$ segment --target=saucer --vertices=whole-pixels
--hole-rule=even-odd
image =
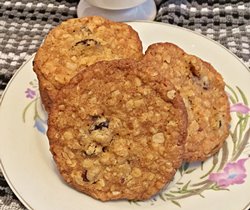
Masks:
[[[104,17],[113,21],[124,22],[124,21],[145,20],[154,20],[154,19],[156,15],[156,6],[154,0],[148,0],[141,4],[135,7],[127,9],[114,10],[108,9],[99,8],[91,5],[86,2],[86,0],[81,0],[78,5],[77,10],[77,16],[80,17],[88,16],[92,16],[96,15]]]

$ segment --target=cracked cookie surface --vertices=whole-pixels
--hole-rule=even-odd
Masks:
[[[92,17],[88,17],[72,19],[62,22],[61,24],[50,31],[44,42],[37,52],[34,61],[34,70],[38,77],[41,96],[46,109],[48,111],[56,96],[58,91],[64,85],[68,83],[70,79],[74,76],[81,70],[98,61],[105,60],[109,60],[125,58],[141,59],[142,55],[142,44],[136,31],[132,29],[132,27],[124,23],[119,23],[110,21],[101,17],[94,16]]]
[[[103,201],[120,199],[139,200],[148,199],[157,193],[168,183],[173,179],[177,169],[181,166],[184,149],[184,142],[186,138],[187,115],[183,100],[171,83],[160,77],[155,77],[140,70],[142,66],[131,60],[121,60],[117,61],[100,62],[91,66],[73,78],[70,83],[63,87],[59,93],[49,113],[48,126],[48,134],[51,151],[60,173],[66,182],[78,190]]]
[[[209,157],[216,153],[221,148],[229,133],[229,125],[230,121],[229,104],[228,98],[224,89],[225,84],[221,75],[208,63],[195,56],[185,53],[182,49],[175,45],[170,43],[156,43],[149,46],[145,53],[144,62],[151,63],[152,71],[156,70],[160,74],[167,77],[172,82],[183,98],[188,114],[188,134],[185,146],[185,160],[189,162],[206,160]]]

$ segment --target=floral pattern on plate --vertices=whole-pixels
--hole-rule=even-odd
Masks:
[[[40,133],[45,134],[47,130],[47,118],[43,116],[44,115],[40,112],[41,106],[40,97],[38,83],[36,79],[33,79],[35,80],[29,82],[29,86],[27,88],[24,93],[26,98],[29,102],[24,109],[22,117],[23,117],[23,122],[25,123],[27,119],[27,113],[30,108],[33,112],[33,114],[34,128],[38,130]]]

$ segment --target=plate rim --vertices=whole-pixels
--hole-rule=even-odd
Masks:
[[[234,53],[223,45],[218,41],[212,39],[212,38],[208,37],[205,35],[193,30],[175,25],[174,25],[167,23],[153,21],[147,20],[138,20],[134,21],[130,21],[124,22],[129,24],[131,23],[133,24],[144,23],[160,25],[164,27],[168,27],[175,28],[179,30],[183,30],[189,33],[195,34],[197,36],[202,37],[213,43],[219,47],[224,48],[222,49],[226,51],[230,54],[244,67],[249,74],[250,72],[250,68]],[[19,200],[27,209],[32,210],[36,210],[28,204],[28,203],[21,195],[12,183],[5,169],[1,156],[0,157],[0,168],[3,175],[3,176],[8,184],[8,185]],[[8,82],[1,96],[0,101],[0,111],[2,110],[2,106],[1,106],[10,87],[13,83],[17,76],[28,63],[33,59],[34,59],[36,53],[32,53],[34,54],[27,56],[27,60],[24,62],[22,64],[16,71]],[[244,207],[242,210],[247,210],[250,206],[250,199],[249,201]]]

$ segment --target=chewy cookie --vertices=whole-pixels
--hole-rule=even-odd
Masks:
[[[224,90],[225,84],[220,74],[208,63],[195,56],[186,53],[176,45],[169,43],[156,43],[149,46],[145,53],[144,61],[142,62],[150,63],[153,71],[157,70],[157,73],[167,76],[182,96],[187,109],[189,122],[188,125],[188,134],[185,146],[185,154],[184,159],[189,162],[204,160],[218,151],[229,134],[229,125],[230,121],[229,104],[227,96]]]
[[[88,17],[72,19],[63,22],[52,30],[49,33],[43,44],[39,49],[34,60],[34,70],[37,75],[39,82],[39,86],[41,97],[47,111],[48,111],[56,96],[59,90],[74,76],[81,70],[98,61],[105,60],[109,60],[125,58],[141,59],[143,55],[142,50],[142,44],[136,31],[133,30],[132,27],[124,23],[119,23],[110,21],[101,17],[94,16],[92,17]]]
[[[66,85],[60,91],[49,113],[48,124],[48,135],[52,154],[59,170],[65,181],[76,189],[103,201],[120,199],[139,200],[148,199],[159,191],[171,180],[182,163],[184,148],[184,142],[186,137],[187,115],[184,103],[172,84],[166,80],[156,77],[151,77],[146,73],[138,70],[142,67],[132,60],[118,60],[114,61],[102,61],[90,66],[86,70],[79,73]]]

